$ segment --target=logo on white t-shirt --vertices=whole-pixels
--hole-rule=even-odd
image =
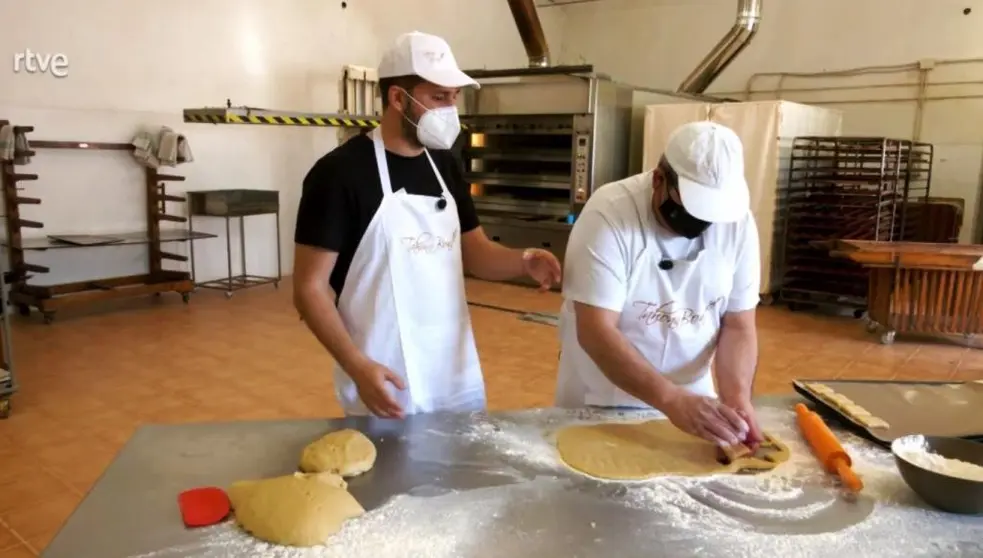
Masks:
[[[712,300],[702,309],[696,309],[682,306],[673,301],[658,303],[640,300],[633,302],[631,307],[641,309],[637,319],[646,326],[652,326],[660,324],[664,325],[669,329],[675,329],[681,326],[688,325],[695,327],[701,326],[709,315],[725,302],[725,298],[721,296]]]

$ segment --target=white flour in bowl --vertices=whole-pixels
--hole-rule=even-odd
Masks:
[[[912,435],[899,440],[893,449],[901,458],[915,465],[933,472],[952,477],[979,482],[983,482],[983,466],[952,458],[947,458],[930,450],[923,436],[919,435]]]

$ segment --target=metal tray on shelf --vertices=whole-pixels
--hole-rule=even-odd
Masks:
[[[795,391],[815,404],[819,413],[834,419],[839,424],[865,438],[886,447],[895,439],[910,434],[919,434],[956,437],[983,443],[983,382],[910,381],[797,379],[791,383]],[[881,429],[867,428],[804,386],[811,383],[822,384],[843,395],[890,424],[889,428]]]

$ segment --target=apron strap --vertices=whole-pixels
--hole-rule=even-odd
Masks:
[[[374,146],[376,162],[384,196],[393,194],[393,190],[388,167],[385,148],[381,133],[381,126],[375,128],[371,134]],[[440,185],[442,194],[445,198],[450,195],[445,182],[441,174],[435,164],[428,150],[424,149],[424,153]]]
[[[435,164],[428,150],[424,148],[424,152],[437,179],[441,187],[442,195],[445,197],[449,197],[450,195],[445,182],[441,174]]]
[[[386,152],[381,132],[381,126],[374,129],[371,135],[374,145],[375,157],[383,195],[384,197],[392,194],[393,192],[387,161]]]

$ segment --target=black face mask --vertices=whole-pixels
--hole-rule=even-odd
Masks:
[[[676,233],[687,238],[692,239],[699,237],[710,225],[710,223],[697,218],[688,213],[683,206],[667,195],[666,199],[659,207],[659,211],[668,226]]]

